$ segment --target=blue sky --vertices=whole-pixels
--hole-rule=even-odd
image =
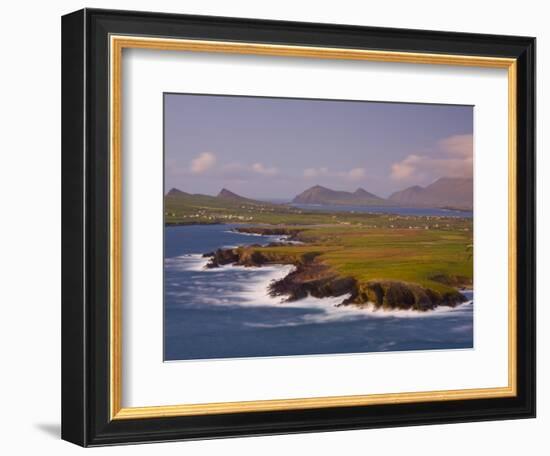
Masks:
[[[411,185],[426,185],[443,176],[462,177],[472,176],[473,148],[473,107],[469,106],[368,102],[177,94],[165,94],[165,190],[175,187],[191,193],[216,194],[223,187],[251,198],[291,198],[316,183],[333,189],[354,191],[358,186],[383,197]]]

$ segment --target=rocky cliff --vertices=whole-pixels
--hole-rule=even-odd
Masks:
[[[319,260],[319,254],[315,252],[291,256],[286,253],[263,249],[258,245],[228,249],[221,249],[205,254],[210,260],[207,265],[209,269],[228,264],[256,267],[268,264],[292,264],[296,268],[284,278],[272,283],[269,288],[269,293],[273,296],[284,296],[286,301],[294,301],[305,298],[309,295],[319,298],[347,296],[340,305],[369,306],[385,310],[397,309],[423,311],[432,310],[439,306],[455,306],[466,301],[466,297],[456,290],[441,292],[412,283],[392,280],[374,280],[360,283],[352,277],[339,275]]]

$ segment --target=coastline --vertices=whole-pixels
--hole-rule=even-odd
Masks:
[[[258,244],[231,248],[220,248],[215,251],[204,253],[202,257],[209,258],[207,268],[211,269],[230,264],[247,267],[260,267],[264,265],[293,265],[294,269],[283,278],[270,284],[268,292],[272,296],[286,297],[283,302],[298,301],[307,297],[325,298],[344,297],[339,306],[351,306],[361,308],[373,307],[377,310],[412,310],[420,313],[434,310],[439,307],[456,307],[468,300],[460,290],[468,291],[467,279],[452,278],[453,286],[449,291],[442,292],[410,282],[382,279],[363,282],[351,276],[340,275],[318,258],[322,255],[317,252],[307,252],[300,255],[290,254],[276,249],[296,241],[307,246],[307,240],[300,237],[300,233],[308,228],[253,226],[233,228],[233,232],[250,235],[284,236],[286,240],[263,245]],[[268,252],[262,247],[275,247]]]
[[[267,245],[280,236],[242,235],[232,230],[246,226],[234,224],[167,228],[165,250],[165,344],[167,358],[175,360],[268,356],[276,356],[444,349],[473,348],[474,295],[465,292],[468,301],[454,307],[439,306],[433,310],[422,312],[415,310],[378,308],[373,305],[340,305],[348,296],[318,298],[311,295],[290,302],[287,295],[273,296],[269,293],[269,285],[288,276],[295,268],[293,264],[282,265],[276,262],[258,267],[228,264],[217,268],[204,268],[210,257],[203,257],[202,252],[215,251],[218,247],[231,248],[256,244]],[[307,228],[298,238],[307,240],[308,244],[257,248],[262,252],[285,251],[312,251],[318,246],[325,248],[327,255],[322,257],[330,266],[335,265],[328,249],[340,248],[342,239],[335,239],[336,246],[323,237],[320,244],[318,234],[350,236],[349,227],[334,226]],[[376,236],[358,228],[367,238],[370,247],[376,240]],[[359,251],[364,258],[371,257],[372,248],[364,249],[360,246]],[[347,264],[357,252],[342,250]],[[372,270],[383,270],[384,264],[375,261]],[[410,277],[397,272],[393,277]],[[398,235],[408,236],[408,231]]]

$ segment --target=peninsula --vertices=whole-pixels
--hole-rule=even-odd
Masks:
[[[256,245],[222,249],[211,252],[202,252],[209,258],[208,267],[214,268],[229,264],[257,267],[270,264],[289,264],[294,266],[292,272],[282,279],[271,284],[269,291],[273,296],[281,296],[284,301],[296,301],[309,295],[317,297],[342,297],[341,306],[373,306],[380,310],[403,309],[428,312],[439,306],[455,306],[467,300],[459,290],[473,286],[473,224],[471,218],[459,217],[408,215],[335,211],[331,212],[310,211],[289,205],[273,204],[243,197],[224,188],[217,196],[195,195],[173,189],[165,196],[165,217],[167,225],[189,224],[228,223],[237,224],[236,232],[284,236],[287,241],[278,241],[265,246]]]

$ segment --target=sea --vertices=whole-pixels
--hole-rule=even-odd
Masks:
[[[279,236],[241,234],[234,231],[235,224],[167,226],[165,230],[164,292],[164,361],[261,357],[320,355],[418,350],[473,349],[473,291],[463,291],[469,301],[454,308],[440,307],[430,312],[404,311],[386,311],[338,305],[347,297],[321,298],[308,297],[292,303],[283,302],[283,298],[269,296],[268,287],[271,282],[282,278],[292,270],[292,266],[282,265],[247,267],[228,265],[213,269],[204,268],[208,260],[202,254],[221,248],[257,244],[263,245],[283,239]]]

